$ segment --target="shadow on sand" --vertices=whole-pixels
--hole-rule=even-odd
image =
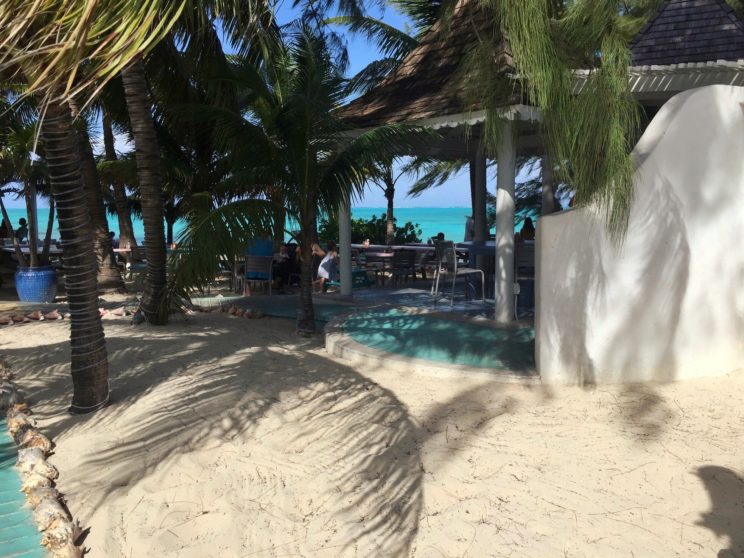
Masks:
[[[293,448],[307,448],[314,474],[327,476],[334,485],[355,487],[341,498],[346,508],[325,511],[343,522],[350,517],[362,518],[352,525],[346,524],[347,538],[336,545],[347,549],[365,549],[381,556],[407,555],[412,547],[422,509],[424,469],[419,452],[430,436],[443,431],[455,413],[463,432],[448,449],[454,456],[481,428],[500,415],[511,412],[516,403],[508,397],[485,399],[483,387],[466,391],[434,406],[418,426],[395,395],[352,369],[326,358],[318,351],[321,339],[299,340],[290,334],[278,335],[269,328],[246,336],[243,326],[228,325],[226,317],[142,331],[139,338],[119,334],[124,325],[106,328],[112,375],[112,405],[91,417],[66,415],[71,389],[67,362],[68,342],[46,345],[43,352],[0,346],[19,376],[47,433],[63,446],[66,435],[91,435],[91,446],[66,478],[90,488],[84,516],[92,517],[115,491],[128,489],[177,463],[177,457],[241,437],[246,453],[240,458],[250,460],[250,449],[259,426],[279,429],[285,424]],[[223,353],[215,352],[213,341],[228,335],[231,341]]]

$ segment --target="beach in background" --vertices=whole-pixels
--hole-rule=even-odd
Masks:
[[[422,232],[422,240],[435,236],[440,232],[444,233],[446,238],[460,241],[464,239],[466,217],[472,213],[470,207],[426,207],[422,208],[400,208],[395,210],[396,221],[401,225],[408,221],[419,224]],[[386,209],[381,207],[377,208],[358,207],[352,209],[352,217],[366,219],[385,213]],[[48,216],[48,208],[38,208],[38,219],[39,237],[44,238]],[[25,209],[21,208],[7,208],[13,227],[17,228],[19,218],[27,218]],[[144,238],[144,230],[142,221],[133,217],[133,225],[136,238],[141,242]],[[114,232],[117,238],[119,234],[118,221],[116,216],[108,215],[109,229]],[[184,226],[183,222],[178,222],[173,230],[177,238]],[[59,239],[56,218],[52,238]],[[521,226],[518,222],[516,230]]]

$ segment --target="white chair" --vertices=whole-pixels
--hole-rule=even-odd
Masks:
[[[482,300],[485,304],[484,292],[485,282],[485,277],[482,270],[468,267],[459,267],[454,242],[450,241],[443,241],[435,243],[437,261],[437,265],[435,271],[431,293],[436,298],[439,294],[439,286],[441,277],[452,277],[452,288],[450,302],[450,308],[454,303],[455,286],[457,278],[475,274],[480,274],[481,278],[481,284]]]
[[[531,282],[534,286],[535,278],[534,272],[535,264],[535,246],[534,242],[519,242],[515,244],[515,260],[514,264],[515,274],[514,305],[515,318],[519,321],[518,306],[518,299],[521,292],[521,283],[526,282]]]

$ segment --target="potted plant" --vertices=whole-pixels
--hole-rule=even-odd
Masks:
[[[36,123],[24,124],[12,121],[0,135],[2,142],[0,146],[0,174],[5,186],[0,193],[0,207],[5,225],[5,237],[12,239],[15,255],[18,262],[18,268],[15,274],[15,286],[20,300],[27,302],[53,302],[57,292],[57,274],[55,269],[49,262],[54,211],[54,202],[50,195],[50,207],[47,228],[41,252],[38,245],[37,194],[48,189],[48,176],[44,162],[32,149],[36,133]],[[28,246],[22,245],[23,237],[14,229],[2,198],[5,193],[12,193],[25,198],[28,228],[27,232]]]

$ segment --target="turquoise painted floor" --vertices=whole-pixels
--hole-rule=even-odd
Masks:
[[[449,320],[440,315],[412,314],[396,309],[380,309],[363,311],[348,318],[343,324],[344,332],[357,342],[370,347],[395,354],[443,363],[462,365],[477,368],[508,371],[529,376],[535,373],[534,356],[534,332],[533,328],[499,329],[457,320]]]
[[[41,558],[46,555],[40,545],[41,537],[36,529],[32,519],[31,511],[26,505],[25,495],[21,491],[21,481],[18,471],[13,467],[17,457],[17,448],[10,437],[4,420],[0,420],[0,558]]]

